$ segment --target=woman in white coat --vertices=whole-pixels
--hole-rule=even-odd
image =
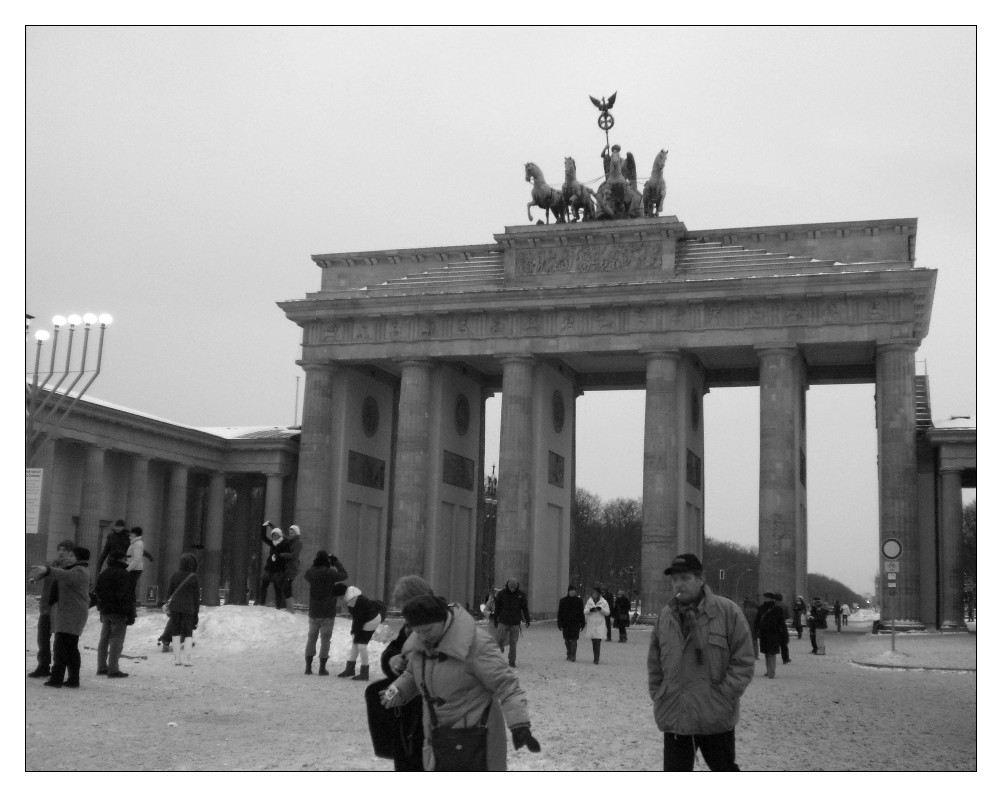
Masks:
[[[592,642],[594,662],[597,666],[599,662],[601,641],[605,638],[606,632],[605,618],[609,616],[610,610],[608,603],[602,596],[599,588],[596,584],[592,589],[591,595],[585,604],[584,611],[586,622],[586,631]]]

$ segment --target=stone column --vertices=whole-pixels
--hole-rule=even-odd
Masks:
[[[680,353],[675,350],[648,354],[646,360],[646,380],[641,557],[641,598],[644,617],[652,622],[671,597],[670,582],[664,571],[679,552],[677,548],[679,539],[678,388]]]
[[[962,537],[963,514],[961,473],[960,469],[941,469],[939,479],[939,492],[940,532],[939,539],[940,591],[939,598],[941,630],[965,630],[963,596]]]
[[[495,583],[499,585],[514,577],[526,588],[529,583],[531,540],[533,453],[532,424],[532,396],[534,361],[530,356],[504,358],[503,363],[502,402],[497,497],[497,522],[495,546]]]
[[[757,592],[779,591],[791,607],[796,585],[796,543],[798,519],[797,485],[800,455],[797,439],[797,406],[801,398],[796,347],[759,348],[760,378],[759,583]]]
[[[208,489],[208,501],[206,522],[205,549],[203,558],[204,566],[200,574],[203,587],[203,601],[206,605],[219,606],[219,591],[221,571],[225,505],[225,487],[226,475],[222,472],[213,472],[210,477]]]
[[[149,525],[148,485],[150,457],[133,455],[130,462],[130,467],[127,506],[126,512],[127,522],[132,526],[138,526],[144,529],[144,537]]]
[[[248,582],[249,548],[252,544],[260,547],[260,527],[253,526],[251,498],[251,483],[245,479],[241,479],[234,485],[237,491],[234,515],[233,546],[230,556],[230,603],[237,605],[248,605]],[[259,592],[260,582],[252,585],[251,594],[256,603],[260,597]]]
[[[104,480],[105,448],[89,445],[86,448],[86,457],[83,474],[79,521],[76,540],[78,545],[89,549],[92,563],[91,570],[92,578],[96,579],[97,573],[96,564],[100,556],[102,542],[100,522],[104,504]]]
[[[395,458],[393,469],[394,481],[392,527],[389,543],[391,549],[388,586],[390,590],[402,575],[426,573],[424,560],[427,531],[427,508],[429,449],[429,418],[431,398],[431,362],[425,359],[401,362],[401,377]]]
[[[282,512],[283,477],[281,474],[269,473],[266,476],[265,503],[264,510],[265,519],[270,521],[277,527],[285,529]]]
[[[171,574],[179,568],[180,557],[184,550],[187,500],[187,488],[188,468],[184,465],[175,463],[170,466],[170,478],[166,506],[166,515],[163,529],[164,543],[161,548],[164,553],[164,561],[160,571],[166,579],[162,585],[161,598],[167,598],[164,590]]]
[[[895,615],[897,628],[921,629],[925,626],[920,620],[919,553],[917,502],[916,418],[915,413],[914,359],[917,343],[911,340],[877,345],[876,358],[876,384],[878,443],[878,466],[880,543],[889,538],[897,538],[902,546],[896,593],[893,598],[887,593],[886,578],[882,573],[880,605]]]
[[[302,427],[296,488],[295,523],[315,540],[330,539],[329,503],[331,491],[331,462],[332,394],[334,367],[329,364],[312,364],[300,363],[306,372]],[[278,514],[273,517],[270,513],[272,504],[266,504],[266,517],[279,527],[282,522],[279,497]]]

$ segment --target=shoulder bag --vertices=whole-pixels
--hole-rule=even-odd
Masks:
[[[175,589],[163,604],[163,610],[165,614],[169,615],[171,610],[170,605],[174,594],[184,586],[184,584],[188,582],[194,574],[190,573]]]
[[[486,707],[478,723],[474,726],[445,728],[440,726],[434,706],[436,701],[442,702],[440,698],[432,698],[425,683],[425,666],[426,658],[422,656],[422,675],[421,688],[428,708],[431,725],[431,741],[435,762],[434,771],[487,771],[487,722],[493,698],[489,699]]]

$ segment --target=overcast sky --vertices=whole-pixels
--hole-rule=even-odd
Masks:
[[[44,327],[54,313],[109,312],[115,320],[107,335],[103,370],[90,396],[193,426],[292,424],[302,414],[295,405],[300,333],[275,304],[320,289],[313,253],[490,243],[505,226],[523,224],[530,188],[523,180],[523,163],[538,162],[550,183],[561,183],[564,156],[574,156],[582,179],[598,178],[603,141],[589,97],[618,93],[612,139],[634,153],[643,176],[659,149],[668,147],[666,214],[675,215],[690,229],[918,217],[916,266],[939,270],[930,334],[918,352],[919,372],[929,373],[934,417],[976,414],[975,393],[975,33],[973,28],[547,28],[543,29],[133,28],[28,28],[26,42],[26,308]],[[871,592],[878,556],[874,386],[812,387],[808,394],[809,568]],[[713,538],[757,546],[758,396],[755,389],[713,390],[706,398],[706,532]],[[642,496],[643,393],[587,394],[578,400],[578,485],[605,498]],[[496,460],[497,440],[488,440],[487,471]]]

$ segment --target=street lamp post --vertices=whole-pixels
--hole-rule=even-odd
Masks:
[[[112,322],[112,317],[107,314],[96,315],[89,313],[82,317],[75,314],[65,317],[58,315],[53,318],[53,332],[51,336],[47,330],[39,330],[35,333],[36,347],[32,381],[26,388],[27,396],[25,446],[26,466],[30,466],[37,450],[37,443],[43,433],[52,433],[60,427],[80,399],[99,375],[101,369],[105,331]],[[87,372],[87,360],[91,329],[96,323],[100,327],[96,360],[90,379],[74,394],[73,390]],[[65,390],[60,391],[62,384],[71,374],[73,346],[76,331],[82,324],[84,329],[84,339],[78,367],[72,382]],[[62,374],[53,386],[48,385],[56,370],[55,363],[62,327],[68,327],[65,364]],[[39,383],[39,372],[43,346],[52,337],[49,371],[43,380]]]

